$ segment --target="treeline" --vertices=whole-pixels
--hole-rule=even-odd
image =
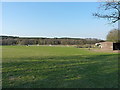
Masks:
[[[21,37],[7,36],[0,36],[0,45],[79,45],[92,44],[99,43],[97,42],[101,42],[104,41],[99,39],[93,38],[88,38],[84,39],[78,38],[43,38],[45,37],[37,38]]]

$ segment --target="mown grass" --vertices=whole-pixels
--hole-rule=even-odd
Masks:
[[[117,88],[118,86],[118,54],[108,53],[103,53],[90,51],[86,49],[82,49],[71,47],[60,47],[40,46],[32,46],[28,47],[24,46],[3,46],[2,49],[3,56],[2,59],[2,78],[3,88]]]

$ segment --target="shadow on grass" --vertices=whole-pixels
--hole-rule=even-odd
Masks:
[[[3,79],[3,88],[11,88],[9,87],[16,88],[22,88],[20,87],[27,88],[117,88],[118,86],[118,55],[113,55],[96,55],[86,56],[81,55],[71,56],[55,57],[37,58],[38,57],[30,58],[23,58],[15,62],[16,61],[13,62],[3,63],[3,75],[2,73]]]

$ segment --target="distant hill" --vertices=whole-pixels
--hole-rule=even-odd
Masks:
[[[0,40],[1,38],[3,39],[14,38],[12,39],[18,38],[20,37],[12,36],[0,36]]]
[[[89,44],[93,44],[104,41],[105,40],[102,40],[94,38],[85,38],[87,39],[79,38],[67,38],[69,37],[57,38],[58,37],[53,38],[39,37],[24,37],[10,36],[0,36],[0,45],[39,45],[37,44],[42,45],[80,45]]]

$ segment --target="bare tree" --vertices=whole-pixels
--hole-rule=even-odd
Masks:
[[[93,12],[93,16],[101,18],[103,18],[107,19],[111,21],[111,23],[115,23],[119,21],[120,19],[120,0],[106,0],[104,3],[103,1],[99,8],[99,11],[98,12],[94,13]],[[101,9],[102,11],[101,13],[100,11]]]

